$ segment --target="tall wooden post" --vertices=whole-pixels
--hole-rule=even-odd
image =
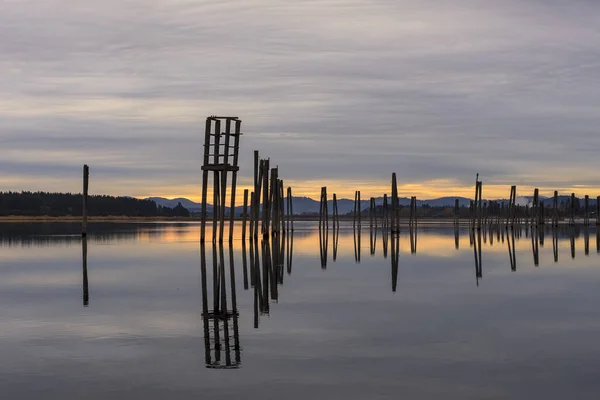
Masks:
[[[208,169],[203,168],[202,193],[201,218],[201,234],[200,240],[203,244],[205,240],[205,231],[207,216],[207,200],[208,178]],[[210,161],[209,160],[210,149],[211,119],[207,118],[205,128],[204,156],[203,157],[203,167],[208,165]],[[214,204],[213,206],[213,213],[214,211]]]
[[[596,225],[600,225],[600,196],[597,196],[596,203]]]
[[[538,188],[533,189],[533,203],[531,213],[531,224],[535,223],[536,227],[538,224],[540,215],[538,214],[540,213],[539,206],[539,195],[540,193]]]
[[[244,241],[246,237],[246,227],[247,221],[248,207],[248,189],[244,189],[244,198],[242,216],[243,220],[242,225],[242,240]]]
[[[333,215],[333,225],[334,229],[339,229],[339,215],[337,202],[337,198],[335,192],[333,195],[333,211],[332,209]]]
[[[552,220],[553,220],[552,224],[553,226],[557,226],[558,224],[558,191],[554,191],[553,202],[553,213]]]
[[[250,239],[251,241],[253,237],[254,227],[254,220],[255,210],[254,205],[255,207],[255,197],[254,192],[250,192],[250,203],[249,222],[250,220],[249,227],[249,233]]]
[[[570,219],[569,223],[572,227],[574,224],[575,204],[575,195],[573,192],[571,195],[570,214]]]
[[[361,198],[360,191],[357,191],[358,203],[358,225],[359,231],[361,228],[361,208],[362,210],[361,203]]]
[[[382,222],[382,232],[384,232],[388,229],[389,225],[389,221],[388,220],[389,216],[388,207],[388,201],[387,194],[384,194],[383,196],[382,215],[383,213]]]
[[[371,197],[369,203],[369,226],[371,231],[373,228],[373,215],[375,211],[374,208],[374,199],[375,198]]]
[[[235,124],[233,152],[232,186],[231,188],[230,203],[230,216],[229,239],[230,244],[233,240],[234,225],[235,215],[235,207],[236,191],[238,166],[238,162],[239,144],[241,132],[240,133],[241,124],[241,120],[235,120]],[[248,190],[246,189],[244,194],[245,198],[244,202],[246,203]],[[245,234],[245,223],[244,225],[244,236]],[[226,152],[230,151],[227,147]],[[244,215],[244,223],[246,217]]]
[[[457,198],[455,199],[454,208],[454,223],[457,224],[459,223],[459,199]]]
[[[585,211],[584,218],[584,224],[587,226],[589,226],[589,195],[585,195],[584,202],[584,213]]]
[[[292,202],[293,204],[292,195],[292,191],[291,187],[288,187],[287,191],[288,203],[288,213],[290,224],[290,228],[292,232],[294,231],[293,220],[293,207]]]
[[[87,202],[88,198],[89,176],[89,169],[88,165],[83,165],[83,193],[82,198],[83,196],[82,205],[82,236],[87,236]]]
[[[262,217],[262,232],[263,236],[269,235],[267,222],[269,218],[268,204],[269,202],[269,159],[262,161],[262,180],[263,178],[262,187],[263,192]]]
[[[391,216],[390,214],[391,220],[391,233],[399,233],[399,222],[398,217],[399,211],[397,183],[396,173],[392,173],[392,183]]]

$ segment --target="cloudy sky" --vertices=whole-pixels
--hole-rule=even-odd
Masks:
[[[392,171],[397,173],[403,196],[471,195],[475,174],[480,172],[486,197],[508,196],[510,183],[519,185],[521,195],[538,186],[545,195],[552,190],[600,195],[600,3],[592,0],[414,1],[404,0],[232,1],[166,0],[3,0],[0,9],[0,190],[80,191],[82,163],[91,165],[91,192],[120,195],[200,198],[202,142],[205,117],[211,114],[239,116],[242,120],[241,188],[251,183],[253,149],[280,166],[280,174],[296,193],[316,196],[322,184],[344,197],[361,188],[364,197],[388,191]]]

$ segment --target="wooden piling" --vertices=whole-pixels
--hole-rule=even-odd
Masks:
[[[294,231],[293,218],[292,190],[289,186],[287,190],[288,204],[288,215],[290,224],[290,228],[292,232]]]
[[[235,125],[233,137],[234,141],[233,147],[232,180],[231,186],[230,203],[230,216],[229,239],[230,244],[233,240],[234,227],[235,215],[235,207],[236,193],[238,165],[239,157],[238,158],[240,136],[241,136],[241,120],[235,120]],[[245,193],[246,198],[248,190],[246,188]],[[229,152],[228,147],[225,151]],[[224,174],[227,174],[227,171],[224,171]],[[244,228],[244,235],[245,233],[245,226]],[[244,219],[245,222],[245,216]]]
[[[339,216],[337,200],[336,193],[333,193],[333,211],[332,209],[333,217],[333,228],[339,230]]]
[[[244,198],[242,216],[243,220],[242,225],[242,240],[245,241],[246,235],[247,213],[248,215],[248,189],[244,189]]]
[[[88,165],[83,165],[83,178],[82,211],[82,236],[86,237],[87,233],[87,213],[88,194],[89,182],[89,169]]]
[[[585,226],[589,226],[589,195],[585,195],[584,202],[584,222]]]
[[[390,218],[391,220],[391,233],[399,233],[399,206],[397,184],[397,180],[396,173],[392,173],[392,188],[391,193],[392,191],[391,208]]]
[[[571,195],[570,212],[570,216],[569,225],[573,226],[575,224],[574,220],[575,208],[575,195],[573,192]]]
[[[205,240],[205,231],[207,216],[207,200],[208,178],[208,169],[204,168],[202,170],[203,174],[202,183],[202,192],[201,215],[201,231],[200,240],[202,244]],[[206,118],[205,133],[204,152],[203,159],[203,167],[206,167],[209,163],[210,146],[211,128],[211,118]],[[214,206],[213,211],[214,213]]]
[[[458,225],[459,223],[459,200],[457,197],[455,200],[453,213],[454,219],[454,224]]]
[[[554,191],[553,200],[553,220],[552,225],[557,227],[558,223],[558,191]]]
[[[596,203],[596,225],[600,225],[600,196],[597,196]]]

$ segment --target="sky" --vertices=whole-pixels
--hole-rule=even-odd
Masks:
[[[562,193],[600,195],[600,112],[600,2],[591,0],[415,1],[402,0],[236,1],[162,0],[5,0],[0,3],[0,190],[81,191],[81,165],[90,165],[90,193],[143,197],[154,196],[200,198],[204,119],[211,114],[237,116],[242,120],[239,189],[251,187],[254,149],[279,167],[279,175],[295,194],[318,198],[321,185],[341,197],[352,197],[355,189],[365,198],[390,192],[391,172],[398,174],[399,195],[429,198],[447,195],[473,197],[476,172],[481,176],[484,197],[508,197],[511,184],[517,185],[519,195],[531,195],[535,186],[547,196],[555,189]]]

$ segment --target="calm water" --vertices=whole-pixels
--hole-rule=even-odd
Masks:
[[[314,225],[298,225],[293,237],[252,245],[236,240],[232,246],[199,246],[199,227],[195,224],[92,224],[85,244],[79,236],[77,224],[6,224],[0,226],[0,399],[179,399],[202,398],[287,399],[382,399],[386,398],[443,399],[597,399],[600,392],[600,257],[596,230],[562,228],[557,232],[517,232],[515,239],[504,232],[489,232],[470,238],[468,229],[421,228],[413,235],[403,231],[398,242],[363,229],[359,247],[351,228],[320,238]]]

